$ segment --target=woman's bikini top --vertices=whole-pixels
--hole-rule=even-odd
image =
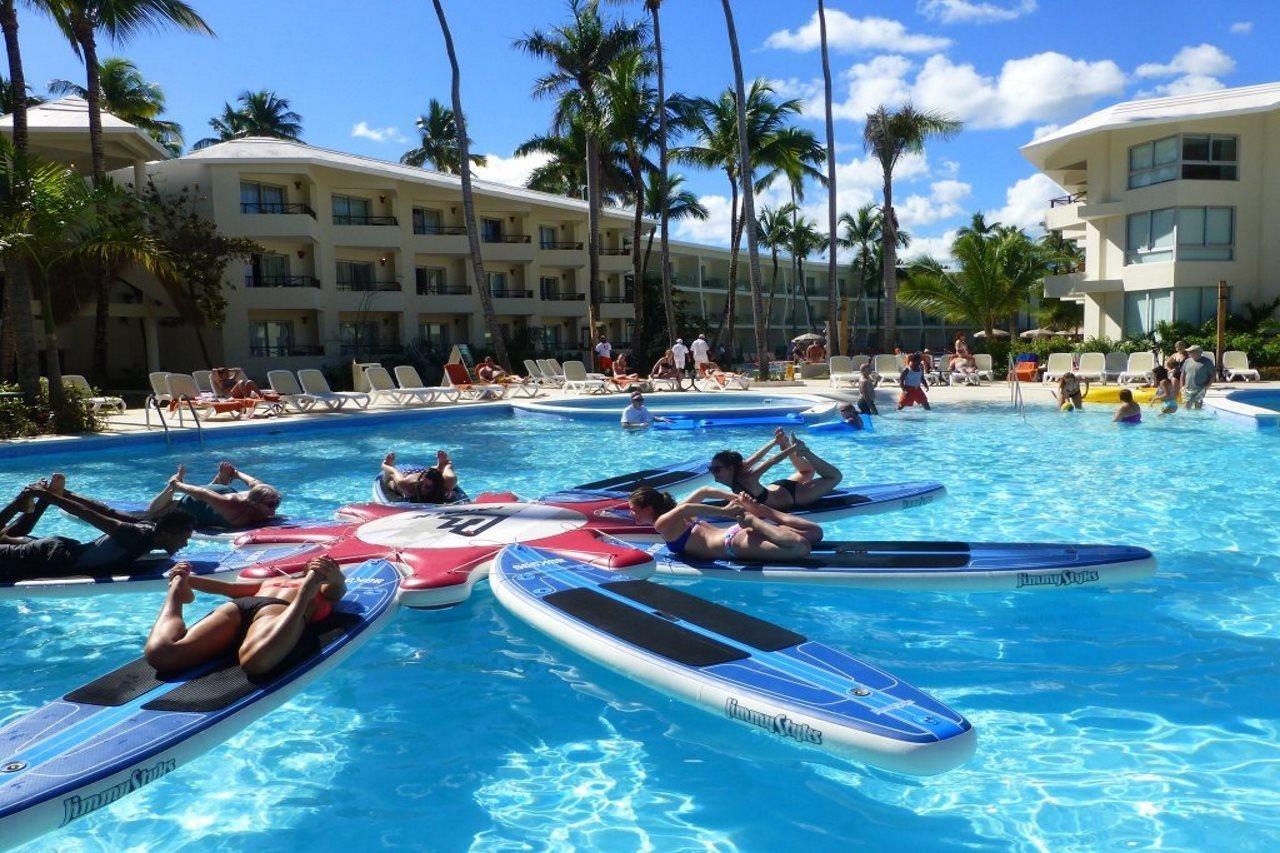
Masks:
[[[763,503],[767,501],[769,493],[768,487],[762,485],[759,493],[751,496],[758,502]],[[735,475],[732,487],[734,492],[747,492],[748,490],[739,477]]]

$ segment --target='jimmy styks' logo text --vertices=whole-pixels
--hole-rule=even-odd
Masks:
[[[796,722],[782,714],[774,715],[742,706],[735,698],[728,698],[725,705],[726,716],[758,727],[777,735],[790,738],[802,743],[821,744],[823,736],[821,731],[803,723]]]
[[[73,820],[109,805],[144,786],[161,778],[174,770],[176,766],[176,760],[170,759],[157,762],[154,766],[137,768],[123,781],[86,796],[72,795],[64,799],[64,818],[61,825],[64,826]]]
[[[1095,582],[1100,578],[1096,570],[1083,570],[1077,571],[1065,570],[1060,572],[1049,574],[1035,574],[1023,572],[1018,573],[1018,579],[1017,588],[1040,586],[1047,586],[1058,587],[1083,584]]]

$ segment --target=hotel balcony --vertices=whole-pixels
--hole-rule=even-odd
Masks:
[[[478,300],[474,298],[471,285],[429,284],[415,288],[417,295],[426,298],[417,304],[425,306],[425,310],[433,313],[448,314],[457,313],[468,314],[479,310]]]
[[[409,245],[413,252],[424,254],[449,255],[469,255],[470,247],[465,226],[426,225],[415,229]]]
[[[534,249],[529,235],[494,235],[490,234],[483,237],[482,253],[485,260],[502,261],[526,263],[532,262],[534,258]]]
[[[357,279],[338,279],[336,288],[341,291],[358,292],[398,292],[403,288],[399,281],[373,281]]]
[[[532,290],[513,288],[495,289],[490,291],[494,304],[495,313],[502,315],[530,315],[538,313],[538,306]]]
[[[1087,294],[1096,293],[1119,292],[1123,290],[1123,281],[1118,279],[1087,279],[1084,270],[1045,277],[1043,281],[1044,289],[1044,296],[1062,299],[1079,299]]]
[[[250,272],[245,274],[244,283],[245,288],[317,288],[321,287],[319,279],[312,276],[298,275],[256,275]]]
[[[586,266],[588,262],[588,255],[582,242],[566,241],[543,241],[538,244],[538,249],[545,253],[542,258],[542,263],[569,268],[581,268]]]
[[[238,229],[239,233],[249,237],[316,238],[318,230],[316,213],[309,205],[298,203],[255,203],[241,202]]]
[[[624,273],[633,270],[631,248],[623,249],[605,249],[600,252],[600,269],[602,273]]]

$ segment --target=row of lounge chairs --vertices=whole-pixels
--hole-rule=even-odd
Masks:
[[[860,372],[863,365],[870,364],[873,379],[877,384],[897,384],[901,371],[907,367],[907,354],[883,354],[870,357],[865,355],[847,356],[831,356],[828,361],[830,386],[857,385],[861,378]],[[983,380],[994,381],[994,367],[991,355],[977,352],[974,356],[976,371],[966,374],[954,373],[947,368],[945,357],[934,357],[933,369],[926,371],[926,380],[936,384],[952,384],[958,382],[976,384]]]
[[[1054,353],[1049,355],[1043,379],[1047,383],[1056,382],[1067,372],[1073,372],[1083,380],[1105,383],[1113,380],[1120,384],[1151,384],[1154,380],[1153,372],[1156,365],[1156,355],[1149,350],[1127,354],[1120,352],[1105,353],[1095,352],[1081,353],[1077,359],[1073,353]],[[1223,374],[1228,381],[1256,381],[1260,379],[1259,371],[1250,367],[1247,353],[1243,351],[1225,351],[1223,355]],[[1205,351],[1204,355],[1211,361],[1215,360],[1214,353]]]
[[[660,390],[680,390],[679,379],[650,376],[642,379],[637,376],[614,376],[588,372],[583,361],[567,361],[562,364],[551,358],[539,359],[524,359],[524,365],[530,381],[540,387],[579,393],[626,393],[636,386],[645,391]],[[747,390],[750,386],[750,378],[739,374],[718,370],[709,372],[703,378],[703,391]]]

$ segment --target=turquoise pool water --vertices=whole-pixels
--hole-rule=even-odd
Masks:
[[[751,413],[760,414],[784,414],[790,412],[799,412],[815,407],[830,407],[833,401],[819,396],[805,397],[790,395],[703,393],[657,393],[646,395],[646,407],[656,415],[707,416],[726,414],[741,416]],[[515,405],[524,412],[553,413],[581,420],[616,421],[625,402],[619,395],[571,398],[514,400]]]
[[[352,851],[381,847],[417,849],[847,849],[854,846],[909,850],[1275,849],[1280,840],[1280,596],[1277,438],[1269,432],[1237,430],[1193,413],[1119,429],[1101,409],[1077,415],[1032,411],[1025,422],[995,404],[885,416],[871,435],[813,434],[811,444],[840,464],[853,482],[938,478],[951,494],[926,510],[834,523],[832,536],[1121,542],[1151,546],[1162,562],[1156,578],[1133,586],[1052,593],[945,595],[689,583],[683,587],[844,648],[928,690],[968,716],[979,732],[978,755],[960,770],[924,780],[899,777],[789,746],[661,695],[574,655],[499,609],[482,584],[469,602],[447,612],[406,611],[343,666],[227,743],[153,785],[28,848],[88,851],[131,849]],[[325,515],[338,502],[363,499],[380,454],[394,447],[407,459],[450,446],[469,490],[508,488],[531,496],[589,479],[730,446],[754,450],[768,428],[638,434],[571,421],[489,416],[483,419],[387,424],[352,417],[353,429],[228,440],[209,446],[0,460],[0,484],[7,492],[59,465],[84,492],[142,498],[183,458],[202,477],[223,457],[282,486],[294,515]],[[135,656],[161,598],[115,595],[84,601],[0,602],[0,720],[27,711]],[[71,532],[74,523],[50,516],[47,529]]]

